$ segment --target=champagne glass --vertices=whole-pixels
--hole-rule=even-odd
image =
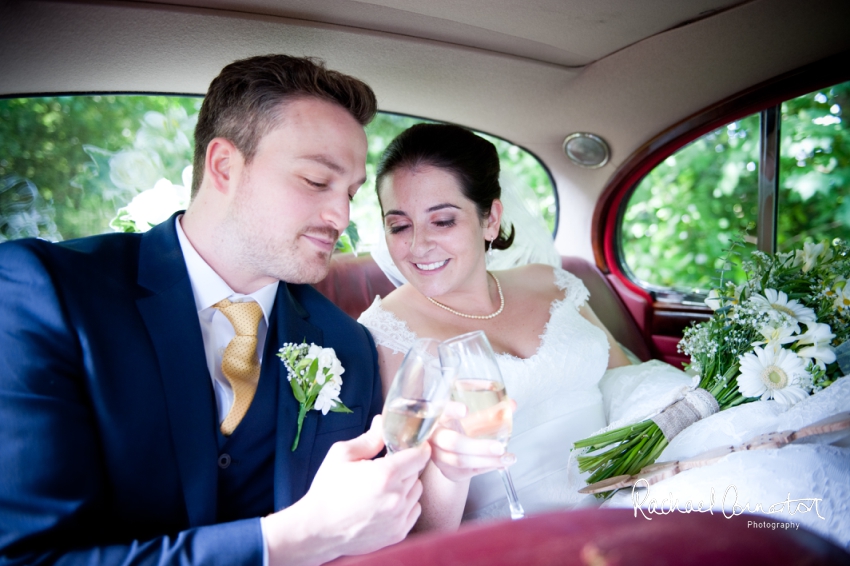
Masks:
[[[408,448],[416,447],[428,439],[444,409],[451,395],[451,387],[454,380],[455,373],[451,365],[441,364],[439,353],[439,341],[427,337],[416,341],[407,353],[388,391],[383,410],[383,436],[388,453],[392,453]]]
[[[473,438],[494,439],[507,446],[512,430],[512,412],[500,371],[490,343],[483,331],[476,331],[447,340],[440,345],[440,357],[444,365],[451,364],[457,367],[457,376],[454,383],[452,395],[454,399],[465,404],[468,409],[467,416],[459,421],[466,435]],[[499,468],[499,472],[505,486],[512,519],[520,519],[524,517],[524,511],[518,499],[510,473],[506,468]]]

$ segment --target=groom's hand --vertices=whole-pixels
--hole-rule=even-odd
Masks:
[[[419,475],[429,460],[431,450],[427,442],[417,448],[404,450],[386,457],[372,460],[383,448],[381,416],[376,416],[368,432],[350,441],[334,443],[317,473],[307,494],[292,507],[263,519],[269,550],[270,565],[299,562],[293,554],[292,535],[307,546],[306,563],[321,563],[341,555],[364,554],[403,540],[422,512],[419,501],[422,491]]]
[[[429,441],[432,447],[431,459],[444,476],[448,479],[456,482],[465,481],[476,475],[509,466],[515,462],[515,455],[506,452],[502,444],[495,440],[470,438],[464,434],[459,422],[467,413],[466,406],[461,403],[449,401],[442,416]],[[515,403],[511,400],[511,411],[515,410]]]

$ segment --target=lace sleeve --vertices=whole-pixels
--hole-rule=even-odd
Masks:
[[[577,310],[585,305],[589,297],[589,292],[582,281],[577,277],[571,273],[562,269],[556,267],[554,270],[555,285],[565,292],[565,299],[573,303]]]
[[[392,313],[382,308],[380,297],[376,297],[371,306],[358,317],[358,322],[366,327],[372,335],[377,345],[387,347],[395,352],[405,354],[416,340],[416,335],[409,329],[404,321],[399,319]]]

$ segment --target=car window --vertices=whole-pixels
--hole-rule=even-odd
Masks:
[[[144,231],[187,205],[192,172],[193,133],[202,99],[198,97],[123,95],[97,95],[0,99],[0,241],[24,237],[39,237],[55,241],[114,231]],[[394,136],[422,119],[381,112],[366,129],[370,141],[367,165],[368,181],[352,202],[352,226],[343,240],[357,251],[368,251],[382,234],[380,212],[374,190],[374,174],[381,153]],[[557,202],[551,176],[534,156],[508,141],[485,135],[498,149],[503,168],[521,179],[520,185],[525,188],[524,200],[542,216],[554,233],[557,215]]]
[[[825,89],[819,90],[783,103],[781,108],[780,183],[777,239],[779,252],[801,247],[804,242],[816,242],[838,238],[850,242],[850,127],[844,114],[844,109],[850,109],[850,81]]]
[[[736,262],[729,262],[729,249],[735,241],[735,252],[745,254],[757,248],[756,227],[759,216],[758,181],[760,146],[760,116],[754,114],[717,129],[678,150],[642,179],[630,197],[623,213],[620,229],[620,242],[626,268],[637,282],[648,289],[671,289],[684,292],[705,291],[717,283],[719,269],[724,271],[724,277],[741,283],[745,277]],[[776,220],[778,251],[801,247],[803,243],[837,238],[850,239],[850,131],[842,117],[842,108],[849,102],[850,86],[847,82],[786,101],[781,106],[778,216]]]

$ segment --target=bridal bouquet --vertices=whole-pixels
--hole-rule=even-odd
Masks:
[[[711,291],[705,303],[715,311],[710,320],[688,328],[678,348],[692,359],[687,369],[698,376],[698,388],[651,419],[602,433],[575,443],[575,448],[586,449],[578,458],[579,470],[592,472],[587,481],[593,483],[622,475],[633,475],[654,462],[676,434],[700,418],[747,402],[770,399],[789,406],[828,386],[849,371],[837,364],[836,349],[847,350],[850,334],[850,247],[838,240],[817,244],[806,243],[800,251],[771,255],[756,251],[742,265],[748,280],[739,287],[728,281]]]

